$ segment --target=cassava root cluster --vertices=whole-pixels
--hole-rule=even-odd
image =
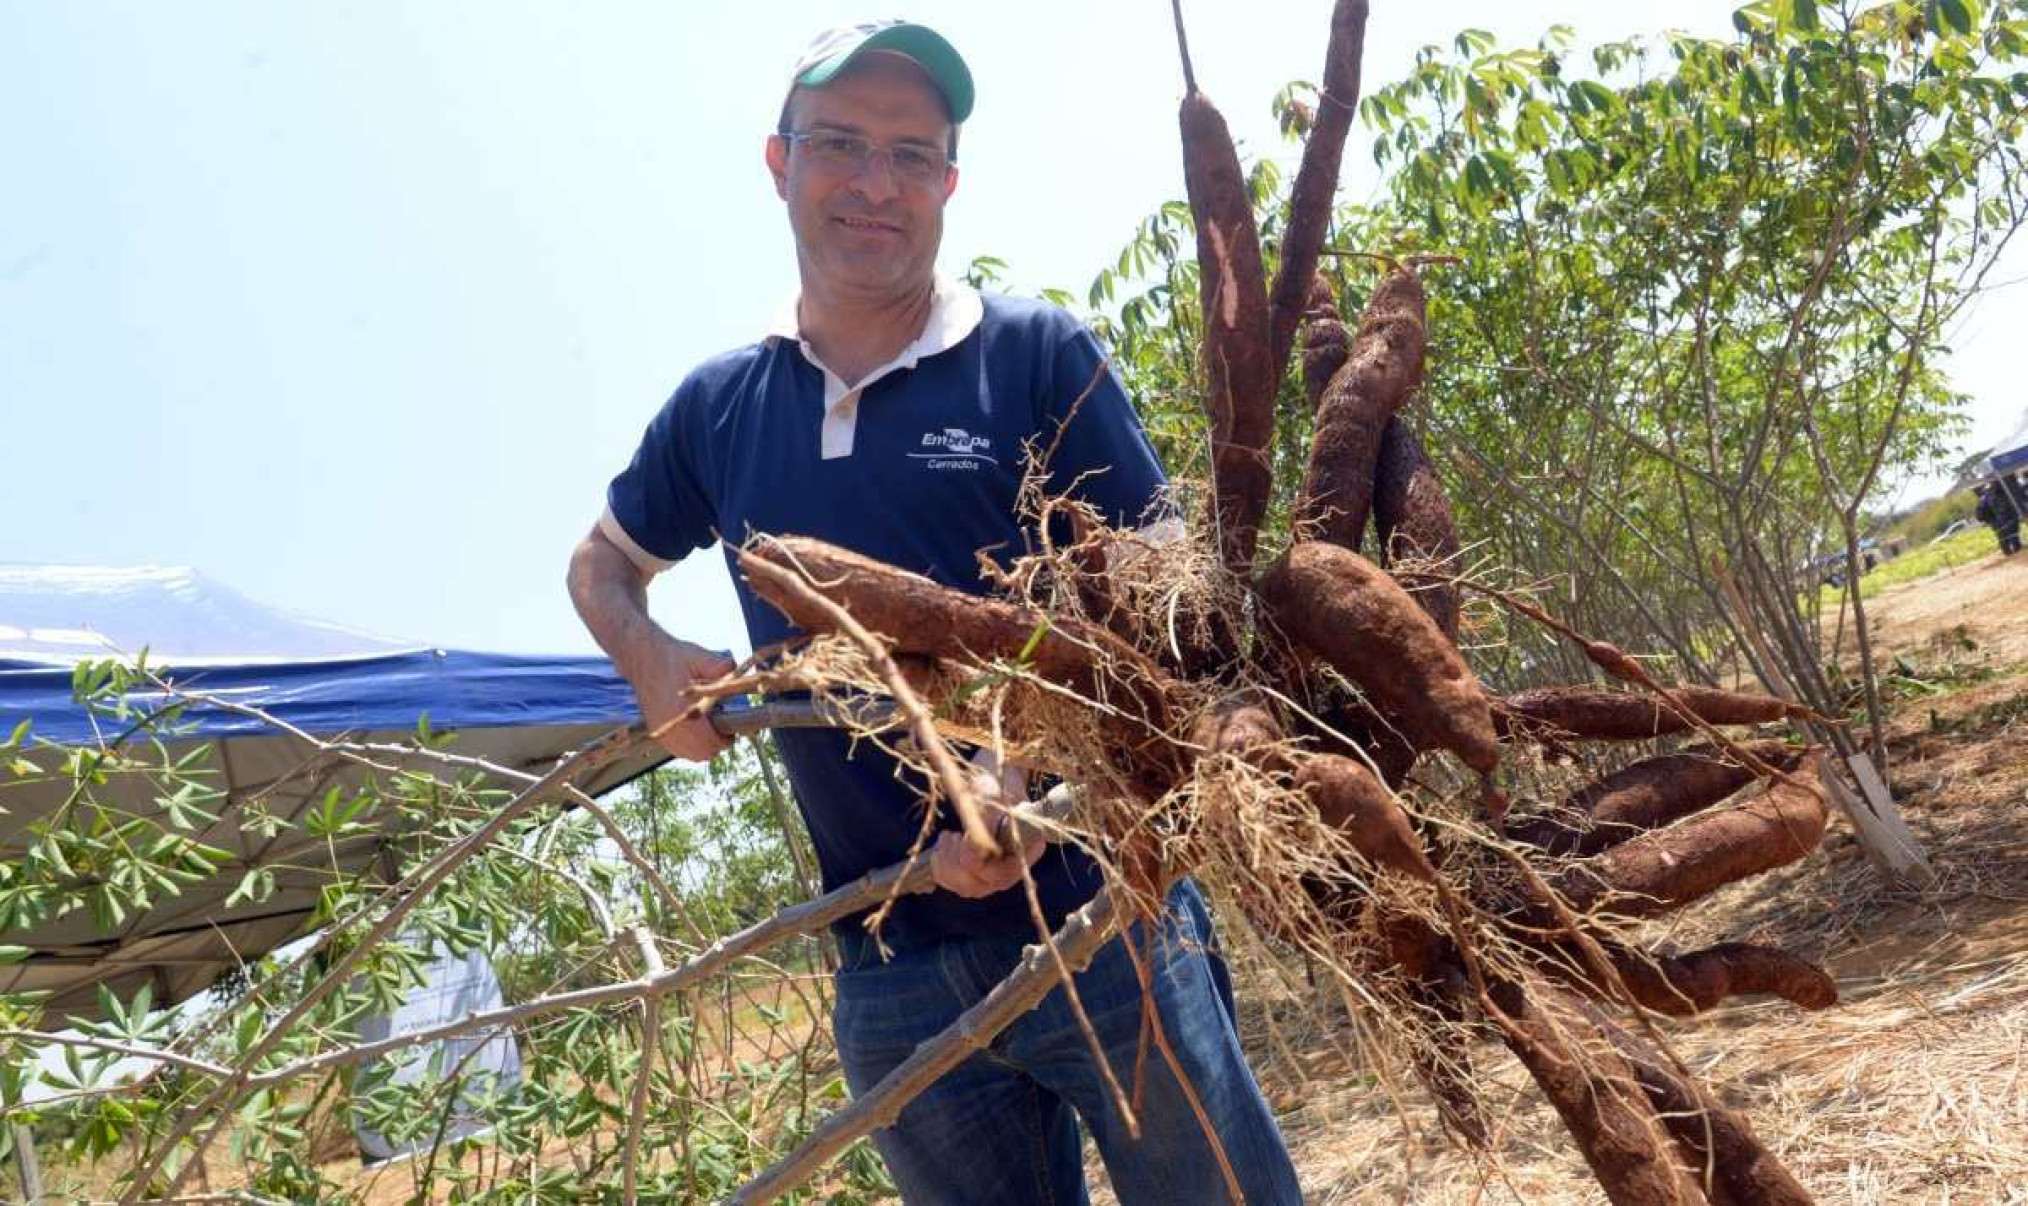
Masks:
[[[1831,978],[1792,954],[1737,942],[1682,952],[1642,950],[1629,923],[1683,908],[1724,886],[1807,856],[1828,821],[1817,751],[1723,731],[1793,718],[1783,701],[1699,685],[1657,686],[1618,649],[1582,642],[1613,688],[1588,684],[1494,694],[1460,653],[1459,539],[1437,470],[1402,415],[1422,383],[1428,313],[1418,260],[1387,261],[1354,324],[1340,320],[1332,284],[1317,270],[1359,77],[1366,3],[1340,0],[1333,13],[1321,93],[1276,256],[1264,255],[1241,165],[1223,118],[1197,86],[1176,14],[1188,90],[1179,113],[1186,185],[1197,236],[1211,484],[1189,548],[1147,550],[1064,499],[1041,504],[1038,531],[1067,514],[1076,541],[994,569],[1001,596],[980,599],[810,538],[759,539],[740,553],[755,589],[810,634],[837,633],[835,609],[811,605],[813,590],[883,642],[945,734],[995,740],[1033,766],[1087,783],[1098,797],[1081,835],[1129,899],[1145,910],[1178,874],[1224,875],[1257,927],[1371,979],[1403,1012],[1399,1032],[1450,1128],[1470,1144],[1489,1141],[1461,1034],[1498,1038],[1550,1099],[1610,1199],[1634,1203],[1783,1203],[1809,1200],[1739,1113],[1722,1106],[1646,1034],[1611,1013],[1690,1015],[1742,994],[1772,994],[1812,1010],[1835,1003]],[[1499,782],[1518,748],[1665,740],[1694,731],[1705,742],[1633,761],[1560,799],[1509,804]],[[1313,429],[1285,540],[1267,536],[1275,410],[1297,336]]]

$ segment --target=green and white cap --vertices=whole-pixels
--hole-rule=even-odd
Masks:
[[[791,86],[819,87],[831,81],[859,55],[871,51],[888,51],[906,56],[924,69],[945,98],[953,125],[966,121],[974,105],[974,85],[969,69],[953,46],[928,26],[897,20],[885,20],[835,28],[820,34],[801,55],[793,69]]]

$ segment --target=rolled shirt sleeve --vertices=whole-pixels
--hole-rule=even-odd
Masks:
[[[685,383],[651,420],[630,463],[610,483],[599,529],[645,572],[660,572],[691,552],[717,542],[719,526],[713,505],[704,490],[697,458],[705,446],[688,427],[696,414],[690,381]]]

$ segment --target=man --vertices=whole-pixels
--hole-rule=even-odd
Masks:
[[[976,593],[985,590],[975,555],[1015,556],[1027,538],[1015,509],[1027,446],[1054,443],[1050,487],[1072,490],[1122,524],[1146,519],[1162,488],[1161,470],[1095,339],[1057,308],[977,293],[934,275],[944,207],[957,185],[956,136],[974,101],[970,71],[947,41],[923,26],[887,22],[823,34],[797,65],[765,160],[795,236],[801,295],[763,339],[697,367],[652,422],[632,463],[611,484],[606,513],[573,555],[569,585],[582,618],[634,687],[646,722],[659,727],[684,714],[690,684],[725,672],[726,659],[668,635],[645,612],[645,583],[656,571],[720,537],[735,545],[753,533],[814,535]],[[1185,883],[1155,933],[1136,928],[1136,945],[1151,952],[1160,1020],[1196,1095],[1196,1107],[1159,1057],[1137,1062],[1144,1010],[1136,975],[1117,939],[1077,979],[1082,1002],[1121,1079],[1143,1078],[1138,1141],[1131,1138],[1061,990],[906,1108],[875,1140],[907,1201],[925,1203],[1084,1202],[1079,1116],[1091,1130],[1123,1202],[1226,1201],[1220,1150],[1249,1202],[1299,1202],[1295,1175],[1272,1118],[1242,1058],[1200,896]],[[1036,938],[1014,854],[982,859],[945,818],[931,855],[939,891],[899,902],[882,929],[888,960],[855,917],[836,928],[841,957],[833,1030],[851,1090],[860,1094],[992,989]],[[775,735],[830,889],[903,857],[917,830],[922,787],[869,744],[817,729]],[[1034,844],[1025,851],[1050,925],[1091,897],[1100,875],[1083,853]],[[702,718],[671,725],[663,742],[679,758],[706,759],[726,745]],[[795,633],[734,574],[748,631],[756,648]]]
[[[957,185],[957,129],[971,111],[972,77],[952,46],[924,25],[883,22],[823,33],[797,65],[766,160],[794,236],[802,294],[764,340],[699,365],[657,415],[569,566],[572,600],[673,755],[702,761],[727,745],[701,717],[682,720],[694,684],[730,670],[727,659],[667,634],[647,614],[647,581],[687,552],[758,533],[816,535],[971,592],[984,592],[976,551],[1012,558],[1025,543],[1015,504],[1027,446],[1056,443],[1047,479],[1129,526],[1153,517],[1163,472],[1090,332],[1057,307],[981,295],[934,275],[945,205]],[[1076,983],[1115,1072],[1129,1082],[1141,1068],[1140,1139],[1131,1139],[1061,989],[907,1108],[873,1139],[908,1202],[1084,1202],[1079,1116],[1086,1121],[1123,1202],[1224,1202],[1221,1151],[1248,1202],[1300,1202],[1294,1167],[1241,1054],[1203,900],[1184,883],[1154,934],[1138,927],[1135,944],[1151,953],[1159,1017],[1198,1103],[1155,1056],[1137,1061],[1145,1005],[1129,956],[1114,939]],[[946,817],[931,856],[939,891],[899,902],[879,935],[895,955],[885,960],[856,917],[841,924],[835,1035],[851,1090],[863,1092],[999,983],[1036,936],[1019,878],[1025,856],[1051,925],[1092,896],[1100,874],[1080,851],[1032,844],[1022,855],[977,856]],[[901,858],[916,834],[923,787],[876,750],[830,731],[776,734],[829,889]],[[733,575],[754,648],[796,632]],[[1018,796],[1018,774],[984,767],[981,781]]]
[[[1976,517],[1993,529],[2003,554],[2010,556],[2021,548],[2020,531],[2021,515],[2006,479],[2002,477],[1992,482],[1974,488],[1978,501],[1975,511]]]

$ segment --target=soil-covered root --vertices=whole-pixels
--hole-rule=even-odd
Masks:
[[[1491,1148],[1491,1125],[1486,1116],[1484,1105],[1475,1089],[1476,1078],[1469,1046],[1463,1043],[1444,1044],[1443,1039],[1461,1031],[1440,1032],[1410,1038],[1408,1052],[1411,1066],[1418,1080],[1431,1095],[1440,1121],[1446,1130],[1467,1147],[1476,1151],[1485,1151]]]
[[[1273,398],[1281,370],[1272,358],[1268,293],[1250,192],[1225,118],[1197,87],[1184,48],[1187,92],[1179,111],[1186,192],[1195,228],[1204,332],[1202,346],[1212,444],[1214,517],[1224,564],[1242,579],[1251,575],[1257,532],[1273,486],[1267,447],[1273,436]],[[1183,34],[1180,7],[1175,15],[1180,46]]]
[[[1108,756],[1137,797],[1153,800],[1188,773],[1190,759],[1177,738],[1185,733],[1191,691],[1144,655],[1096,624],[1051,616],[1021,604],[970,595],[859,554],[809,537],[758,539],[738,554],[756,593],[808,633],[830,632],[834,624],[828,615],[753,566],[757,563],[802,575],[816,591],[841,606],[896,653],[964,663],[1011,666],[1106,706],[1096,712]]]
[[[1420,282],[1412,270],[1400,267],[1390,270],[1376,286],[1354,334],[1349,359],[1326,386],[1317,415],[1302,491],[1297,502],[1293,526],[1300,539],[1327,541],[1349,550],[1359,549],[1373,500],[1375,470],[1384,426],[1413,393],[1421,381],[1425,343],[1426,298]]]
[[[1589,856],[1648,830],[1656,830],[1717,804],[1756,779],[1755,773],[1711,747],[1702,747],[1643,760],[1586,785],[1556,806],[1539,814],[1509,822],[1507,837],[1555,855]],[[1800,752],[1777,741],[1756,741],[1744,746],[1753,757],[1772,766],[1792,766]]]
[[[1117,537],[1113,529],[1101,525],[1093,513],[1081,507],[1072,507],[1067,510],[1075,541],[1064,553],[1071,585],[1076,592],[1081,614],[1138,648],[1143,638],[1142,627],[1145,618],[1127,604],[1110,571],[1119,558],[1114,549]]]
[[[1412,1070],[1434,1100],[1439,1119],[1447,1131],[1469,1148],[1483,1152],[1491,1147],[1491,1128],[1477,1085],[1463,1002],[1467,989],[1452,963],[1443,975],[1430,971],[1407,982],[1404,990],[1415,1015],[1404,1037]]]
[[[1617,1206],[1699,1206],[1708,1200],[1678,1162],[1676,1151],[1627,1060],[1611,1044],[1605,1035],[1571,1003],[1541,989],[1525,995],[1517,986],[1503,985],[1493,991],[1502,1016],[1495,1018],[1507,1046],[1524,1065],[1559,1114],[1610,1201]]]
[[[1373,516],[1380,562],[1386,566],[1420,563],[1441,574],[1445,567],[1454,567],[1461,547],[1449,503],[1435,470],[1419,440],[1398,415],[1390,418],[1383,429],[1375,473]],[[1458,587],[1438,579],[1410,587],[1411,595],[1455,644],[1459,623]]]
[[[1365,765],[1351,758],[1327,754],[1312,754],[1300,759],[1295,775],[1296,785],[1303,790],[1325,823],[1345,835],[1362,856],[1377,865],[1428,882],[1436,875],[1411,822],[1395,797]]]
[[[1726,943],[1677,955],[1655,955],[1604,942],[1600,944],[1625,988],[1643,1008],[1670,1016],[1689,1016],[1709,1010],[1736,996],[1776,995],[1806,1010],[1822,1010],[1838,1003],[1837,983],[1822,969],[1804,959],[1775,948],[1743,943]],[[1610,986],[1597,983],[1580,952],[1566,948],[1547,966],[1591,996],[1603,1000],[1614,996]]]
[[[1531,689],[1506,696],[1498,702],[1496,718],[1503,736],[1569,738],[1609,740],[1640,740],[1689,731],[1697,719],[1713,725],[1747,725],[1774,722],[1799,713],[1798,707],[1771,696],[1681,684],[1668,688],[1690,716],[1653,694],[1575,686]]]
[[[1580,1005],[1586,1017],[1607,1037],[1635,1074],[1656,1113],[1684,1153],[1714,1206],[1810,1206],[1814,1199],[1757,1136],[1746,1113],[1726,1106],[1694,1079],[1687,1079],[1653,1046],[1597,1010]]]
[[[1323,275],[1314,276],[1306,305],[1303,328],[1302,375],[1310,412],[1314,414],[1330,381],[1350,356],[1351,335],[1341,319],[1330,283]]]
[[[1662,830],[1648,832],[1589,858],[1571,864],[1552,877],[1551,886],[1579,913],[1598,909],[1630,917],[1652,916],[1679,908],[1728,884],[1800,859],[1818,846],[1829,817],[1818,766],[1820,754],[1812,751],[1795,770],[1740,804],[1698,815]]]
[[[1319,716],[1330,731],[1314,732],[1314,736],[1328,741],[1327,749],[1340,744],[1339,737],[1349,740],[1391,788],[1399,789],[1419,759],[1419,751],[1403,733],[1399,724],[1381,715],[1364,699],[1354,697],[1329,701]]]
[[[965,594],[924,577],[817,539],[795,536],[760,540],[739,553],[743,563],[758,560],[801,573],[820,593],[845,607],[863,626],[892,643],[895,652],[982,660],[1019,659],[1038,676],[1082,690],[1095,689],[1103,677],[1138,678],[1149,684],[1162,684],[1168,677],[1124,641],[1096,625],[1063,621],[1014,603]],[[756,592],[805,632],[829,631],[830,617],[761,577],[748,575]]]
[[[1080,615],[1097,623],[1184,678],[1213,678],[1234,660],[1242,645],[1231,617],[1243,609],[1241,593],[1225,574],[1209,572],[1216,556],[1197,557],[1179,522],[1172,536],[1162,527],[1127,532],[1106,525],[1097,511],[1081,503],[1061,498],[1048,500],[1037,520],[1045,524],[1058,514],[1069,517],[1074,543],[1061,549],[1048,574],[1011,587],[1010,593],[1020,598],[1044,579],[1042,595],[1068,584]],[[1027,601],[1060,612],[1052,599],[1026,594]]]
[[[1491,1146],[1491,1128],[1479,1092],[1471,1054],[1472,1033],[1464,1003],[1471,990],[1453,942],[1433,927],[1428,916],[1381,892],[1361,897],[1356,915],[1341,909],[1346,925],[1363,931],[1353,947],[1358,975],[1369,984],[1380,988],[1397,1007],[1389,1010],[1403,1023],[1397,1036],[1404,1047],[1416,1077],[1430,1093],[1444,1127],[1468,1147],[1483,1151]]]
[[[1337,0],[1332,12],[1316,112],[1291,191],[1289,214],[1284,228],[1280,262],[1270,296],[1272,357],[1278,374],[1284,370],[1295,331],[1326,234],[1339,179],[1343,147],[1359,98],[1364,37],[1368,14],[1367,0]]]
[[[1621,976],[1643,1005],[1660,1012],[1683,1016],[1710,1009],[1732,997],[1763,994],[1778,996],[1806,1010],[1822,1010],[1837,1003],[1837,983],[1818,966],[1779,949],[1743,943],[1726,943],[1674,956],[1641,956],[1629,952],[1625,960],[1616,960]]]
[[[1194,728],[1192,742],[1208,752],[1242,755],[1278,743],[1283,735],[1279,725],[1267,709],[1249,700],[1225,700],[1206,711]]]
[[[1258,589],[1277,628],[1300,647],[1321,659],[1362,690],[1380,711],[1399,722],[1403,733],[1419,748],[1448,748],[1480,775],[1491,775],[1500,761],[1489,699],[1453,644],[1398,583],[1363,557],[1335,545],[1312,541],[1296,544],[1263,575]]]

